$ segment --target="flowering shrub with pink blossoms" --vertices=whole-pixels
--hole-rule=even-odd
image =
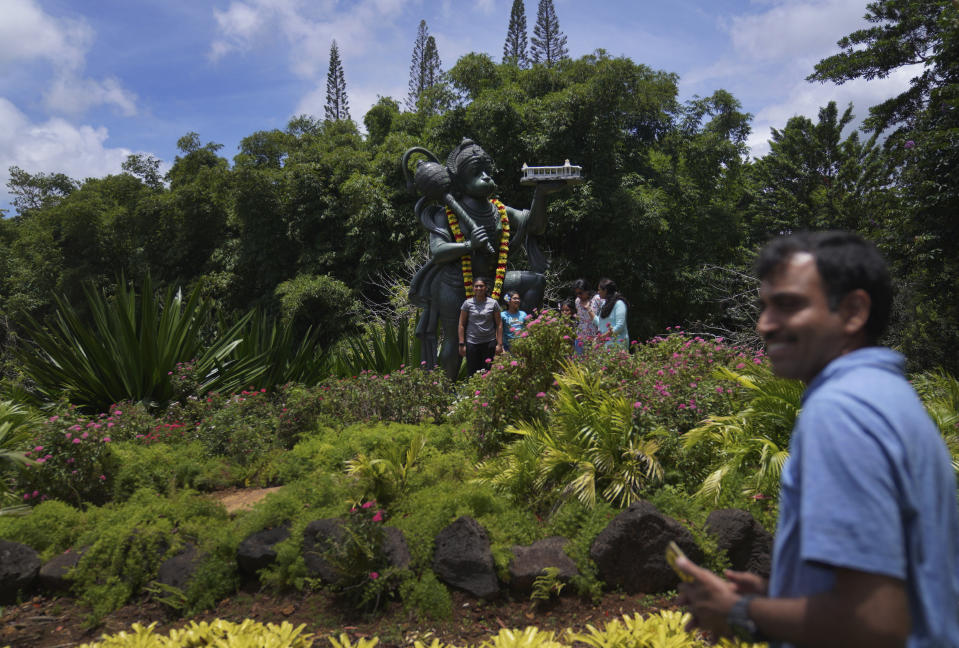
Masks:
[[[529,320],[521,336],[512,342],[510,352],[494,357],[490,371],[477,373],[468,380],[459,393],[466,394],[455,403],[450,414],[450,420],[461,425],[476,440],[482,454],[488,454],[499,448],[504,441],[506,428],[521,421],[535,421],[544,420],[549,408],[549,393],[554,387],[554,375],[572,355],[574,332],[572,324],[554,311],[547,311],[535,318]]]
[[[113,432],[120,415],[104,413],[94,417],[82,416],[73,405],[62,408],[58,413],[51,416],[36,430],[26,454],[31,463],[20,470],[16,478],[15,492],[20,494],[24,503],[32,504],[48,499],[58,499],[80,507],[90,504],[102,504],[110,498],[112,477],[116,466],[116,458],[110,447]]]

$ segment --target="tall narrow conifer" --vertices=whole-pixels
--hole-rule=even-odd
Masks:
[[[346,92],[345,78],[337,44],[333,39],[330,51],[330,58],[327,82],[325,113],[325,120],[329,121],[344,120],[350,120],[348,98]]]
[[[429,34],[425,20],[421,20],[419,26],[417,37],[414,45],[410,69],[409,91],[406,101],[407,110],[413,111],[417,110],[417,102],[424,91],[440,82],[440,78],[442,73],[441,62],[436,44],[435,38]]]
[[[523,0],[514,0],[511,11],[507,34],[503,52],[503,62],[516,64],[520,67],[527,67],[529,63],[527,52],[527,25],[524,4]]]
[[[536,22],[531,40],[531,47],[532,61],[550,66],[562,59],[568,58],[567,40],[565,35],[559,30],[559,24],[554,5],[552,0],[539,0]]]

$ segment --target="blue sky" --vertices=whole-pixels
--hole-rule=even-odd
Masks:
[[[335,38],[340,46],[352,114],[357,123],[379,96],[406,97],[411,50],[419,21],[426,19],[446,69],[465,53],[479,51],[500,59],[513,0],[0,0],[0,209],[9,207],[8,167],[15,164],[29,172],[62,172],[79,179],[117,172],[129,153],[151,153],[169,165],[175,155],[177,138],[192,130],[203,140],[224,144],[221,154],[232,159],[242,138],[258,130],[284,127],[291,116],[308,112],[322,119],[330,42]],[[803,81],[818,60],[837,51],[836,40],[864,25],[865,0],[592,0],[553,0],[573,58],[601,49],[679,75],[681,99],[728,89],[754,117],[750,151],[755,158],[768,151],[769,127],[782,128],[788,118],[799,113],[815,118],[819,106],[831,100],[854,103],[857,116],[865,116],[868,107],[904,89],[917,70],[900,70],[887,79],[823,85]],[[526,0],[528,30],[532,34],[538,0]]]

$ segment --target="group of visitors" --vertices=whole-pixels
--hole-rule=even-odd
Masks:
[[[488,279],[476,278],[473,283],[473,295],[463,302],[459,319],[458,334],[460,356],[466,358],[468,376],[489,366],[489,362],[495,355],[509,350],[511,342],[522,334],[530,314],[520,309],[522,295],[516,290],[509,291],[505,297],[506,309],[502,309],[497,300],[488,296]],[[560,303],[560,312],[576,321],[575,353],[582,354],[589,339],[601,336],[607,345],[628,348],[629,338],[626,320],[628,304],[612,279],[605,278],[600,281],[596,292],[591,291],[585,279],[577,279],[573,284],[575,299]]]

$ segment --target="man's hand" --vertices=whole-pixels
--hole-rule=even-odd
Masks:
[[[738,594],[742,595],[753,594],[764,596],[768,593],[768,580],[756,574],[749,572],[742,572],[730,570],[724,572],[725,577],[734,587],[734,591]]]
[[[682,557],[677,560],[677,568],[693,577],[694,581],[679,584],[679,602],[688,606],[693,618],[686,630],[697,627],[711,632],[718,636],[730,636],[730,629],[727,623],[727,617],[732,606],[740,597],[734,583],[725,581],[711,572],[694,564],[688,558]]]

